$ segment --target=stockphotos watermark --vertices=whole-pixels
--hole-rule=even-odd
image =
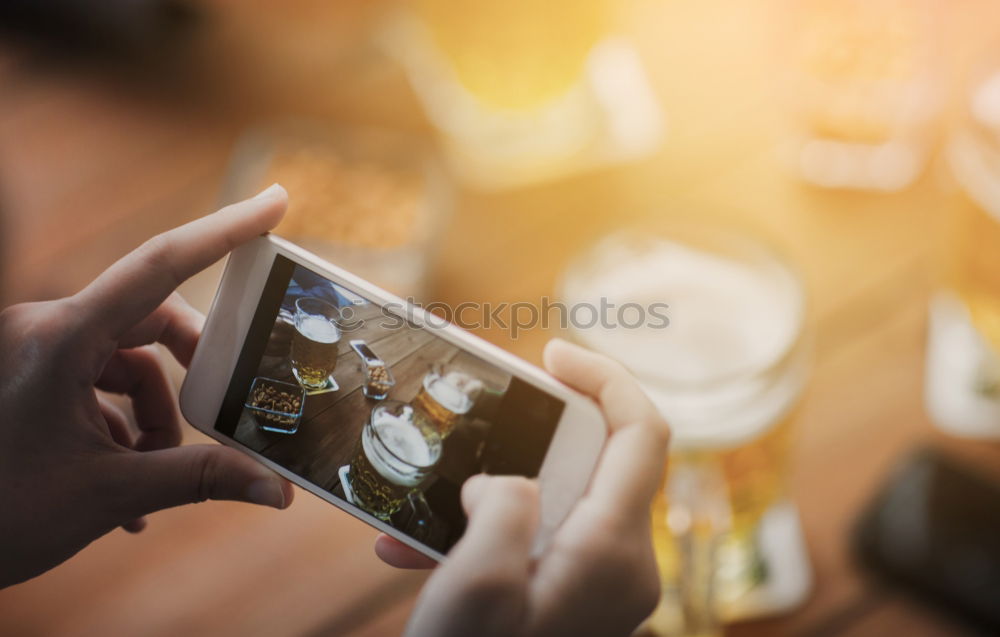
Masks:
[[[390,330],[415,322],[418,307],[427,312],[423,324],[433,329],[453,324],[466,329],[499,329],[507,331],[510,337],[515,340],[526,331],[553,328],[581,330],[597,328],[606,330],[617,329],[666,329],[670,324],[667,303],[656,302],[646,305],[633,302],[618,305],[603,297],[596,303],[576,303],[568,305],[542,296],[537,303],[528,301],[492,303],[464,302],[454,306],[441,302],[422,304],[409,297],[406,305],[392,303],[381,307],[381,315],[374,320],[380,321],[378,327]],[[364,325],[367,321],[358,317],[358,307],[346,306],[341,309],[341,324],[345,330],[350,331]]]

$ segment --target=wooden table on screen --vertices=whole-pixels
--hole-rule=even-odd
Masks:
[[[852,520],[892,465],[914,446],[933,444],[998,474],[998,446],[954,440],[935,432],[923,411],[921,395],[927,303],[940,224],[958,199],[937,159],[923,179],[907,192],[891,195],[832,193],[804,187],[790,177],[773,149],[784,124],[774,84],[774,24],[787,7],[783,0],[685,3],[649,0],[637,4],[629,24],[668,116],[668,137],[661,151],[646,161],[515,191],[490,194],[461,189],[434,263],[431,297],[443,301],[514,302],[550,296],[565,261],[602,233],[636,219],[703,218],[750,228],[774,238],[799,265],[810,290],[816,363],[798,427],[792,490],[801,514],[817,583],[805,605],[787,616],[730,626],[730,635],[947,635],[960,630],[948,621],[871,584],[850,559],[845,542]],[[150,79],[148,72],[108,72],[73,59],[44,56],[11,44],[0,45],[0,204],[4,226],[4,294],[8,303],[71,293],[142,239],[214,208],[234,140],[246,126],[268,119],[296,115],[397,128],[422,137],[431,133],[399,70],[379,59],[365,43],[382,3],[256,2],[213,3],[216,18],[202,28],[179,72]],[[51,573],[0,593],[0,634],[386,635],[400,632],[424,576],[382,566],[371,552],[373,530],[302,492],[290,511],[276,512],[233,503],[213,503],[157,513],[141,536],[115,531]],[[962,66],[992,18],[984,1],[955,2],[954,67]],[[536,363],[549,331],[531,330],[515,341],[496,328],[480,335]],[[217,267],[184,287],[201,308],[210,302]],[[186,442],[202,442],[204,437],[189,431]]]

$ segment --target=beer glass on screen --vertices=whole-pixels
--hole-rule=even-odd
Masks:
[[[440,437],[422,413],[405,403],[397,401],[383,401],[374,407],[368,420],[362,430],[361,438],[349,467],[348,478],[355,504],[385,522],[401,508],[411,494],[417,491],[439,460],[442,448]]]
[[[441,363],[435,363],[425,375],[420,388],[412,403],[414,407],[424,413],[442,438],[449,436],[461,418],[471,410],[483,387],[483,383],[478,379],[463,371]]]
[[[574,340],[621,361],[635,374],[674,432],[669,471],[652,511],[655,544],[664,585],[664,599],[650,626],[660,634],[712,634],[718,621],[755,617],[790,609],[802,601],[808,591],[810,574],[796,509],[787,497],[786,480],[795,410],[806,382],[805,300],[801,282],[789,266],[758,242],[713,227],[677,227],[662,236],[643,228],[608,237],[569,266],[562,283],[562,298],[569,309],[584,305],[602,309],[603,317],[594,326],[572,325]],[[653,303],[662,304],[652,315]]]
[[[942,276],[931,302],[926,368],[925,397],[930,417],[942,430],[965,437],[1000,439],[1000,55],[998,51],[970,85],[962,120],[950,133],[947,146],[947,160],[960,189],[949,212],[950,234],[945,250]]]
[[[293,374],[298,382],[308,390],[323,389],[331,384],[330,378],[336,366],[341,333],[338,323],[340,316],[339,310],[323,299],[312,297],[303,297],[296,300],[294,320],[295,331],[293,335],[291,347],[291,361]]]

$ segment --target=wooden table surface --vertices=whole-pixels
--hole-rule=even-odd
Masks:
[[[662,151],[641,162],[510,192],[488,193],[456,188],[452,216],[434,257],[429,298],[455,303],[532,301],[551,294],[565,261],[603,233],[639,219],[655,223],[697,218],[735,225],[769,237],[797,263],[809,288],[816,360],[798,426],[791,488],[802,518],[816,580],[807,603],[786,616],[731,626],[730,635],[961,635],[950,621],[870,583],[848,555],[846,540],[853,519],[890,468],[913,448],[930,443],[1000,476],[1000,446],[951,439],[935,431],[923,410],[922,391],[926,311],[943,224],[961,200],[939,157],[914,187],[894,195],[833,193],[803,186],[789,175],[777,149],[785,128],[787,95],[775,79],[785,0],[634,1],[628,24],[667,115],[668,132]],[[0,209],[3,225],[3,294],[6,303],[64,295],[77,289],[124,252],[151,235],[216,208],[233,143],[248,126],[292,116],[382,126],[429,138],[430,130],[400,71],[367,44],[384,3],[256,0],[233,4],[219,0],[184,53],[165,66],[114,67],[7,42],[0,46]],[[399,633],[425,575],[389,569],[370,551],[374,531],[302,491],[290,511],[274,512],[234,503],[211,503],[158,513],[138,537],[115,531],[51,573],[0,593],[0,635],[387,635]],[[984,0],[955,0],[941,26],[952,76],[959,77],[997,22]],[[552,330],[531,330],[516,340],[495,328],[480,335],[536,363]],[[193,303],[208,307],[218,267],[184,286]],[[204,439],[189,431],[188,443]]]

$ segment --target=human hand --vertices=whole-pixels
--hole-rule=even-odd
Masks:
[[[551,341],[545,351],[545,365],[554,376],[599,402],[611,431],[588,491],[556,532],[551,544],[537,561],[530,557],[539,516],[538,484],[525,478],[476,476],[466,481],[461,496],[470,520],[466,533],[426,584],[406,631],[411,637],[472,635],[506,637],[589,635],[608,637],[630,634],[655,607],[659,597],[659,579],[651,542],[649,506],[661,483],[669,436],[668,427],[635,381],[621,365],[599,355],[560,340]],[[378,538],[375,551],[391,565],[410,568],[431,566],[432,561],[386,535]]]
[[[98,537],[120,526],[135,532],[145,527],[144,515],[168,507],[210,499],[241,500],[283,509],[293,499],[291,485],[244,454],[219,445],[181,446],[181,420],[175,395],[161,365],[155,343],[162,343],[181,364],[188,366],[200,334],[203,317],[174,291],[180,283],[225,256],[229,251],[276,226],[287,205],[287,195],[280,186],[273,186],[259,195],[155,237],[117,262],[79,293],[65,299],[7,307],[0,315],[0,404],[4,408],[0,439],[0,588],[29,579],[63,562]],[[134,430],[123,413],[98,394],[98,390],[130,396],[138,430]]]

